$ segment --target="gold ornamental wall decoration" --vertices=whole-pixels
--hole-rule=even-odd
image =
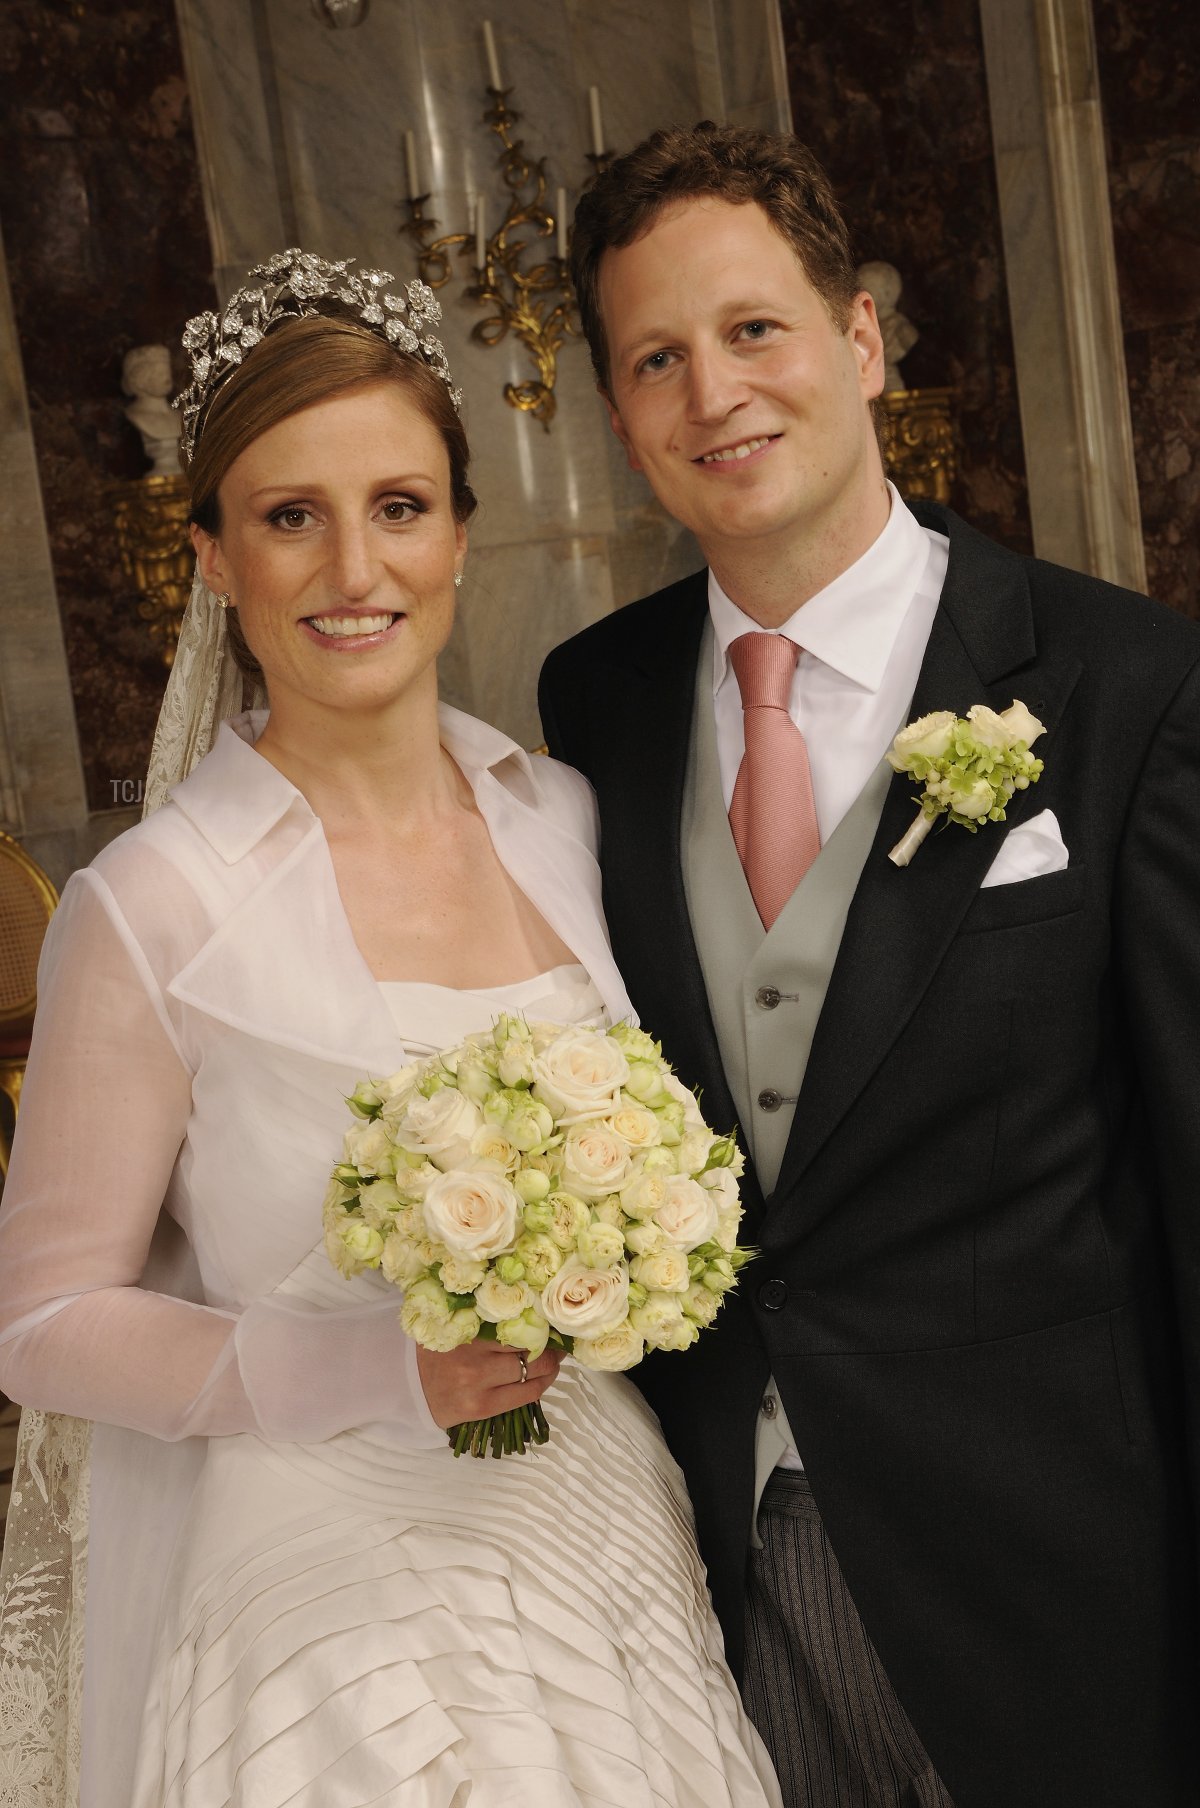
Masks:
[[[137,611],[168,668],[173,664],[182,619],[191,591],[194,556],[188,533],[189,496],[187,483],[182,475],[152,474],[117,486],[114,511],[118,548],[123,569],[138,592]]]
[[[514,89],[503,85],[493,29],[489,21],[482,22],[489,78],[486,90],[488,106],[481,118],[499,140],[498,168],[505,192],[505,212],[499,228],[488,234],[486,198],[480,193],[474,203],[472,229],[433,237],[439,222],[424,213],[431,194],[421,192],[413,132],[404,132],[408,216],[399,229],[416,243],[419,275],[433,290],[444,288],[452,276],[452,254],[473,259],[473,278],[466,285],[465,297],[491,311],[472,328],[471,339],[491,349],[512,333],[525,347],[537,374],[522,382],[506,382],[503,392],[509,405],[538,419],[547,432],[556,410],[555,388],[558,354],[567,340],[582,336],[570,273],[566,189],[558,185],[552,210],[549,204],[546,160],[526,157],[523,142],[512,134],[523,116],[507,104]],[[590,181],[610,165],[613,154],[604,147],[599,90],[593,86],[588,95],[592,144]]]
[[[948,504],[957,472],[956,439],[951,407],[955,391],[949,387],[885,391],[879,400],[882,444],[888,474],[904,496]]]

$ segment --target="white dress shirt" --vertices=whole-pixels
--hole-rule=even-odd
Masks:
[[[792,686],[789,713],[806,740],[821,842],[825,843],[859,795],[907,718],[946,572],[949,544],[946,536],[921,526],[890,483],[891,506],[888,521],[878,538],[858,560],[799,608],[777,631],[801,647]],[[728,598],[710,569],[709,606],[714,631],[713,690],[719,763],[726,809],[730,805],[744,750],[743,712],[737,683],[727,648],[740,634],[764,630]],[[772,1376],[759,1420],[757,1458],[758,1493],[773,1467],[803,1468]]]

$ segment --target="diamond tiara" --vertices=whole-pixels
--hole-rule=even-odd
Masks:
[[[404,353],[420,359],[445,382],[456,411],[461,403],[461,391],[454,386],[443,345],[429,330],[441,320],[441,306],[432,290],[420,279],[393,289],[393,274],[380,270],[351,271],[352,259],[332,262],[292,247],[248,271],[249,277],[262,279],[261,286],[238,289],[219,314],[209,311],[188,320],[182,343],[191,360],[192,382],[172,403],[182,412],[181,448],[186,461],[191,462],[205,411],[217,391],[259,341],[282,320],[321,314],[321,301],[333,298],[358,314],[362,322]]]

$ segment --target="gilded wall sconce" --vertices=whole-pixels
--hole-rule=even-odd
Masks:
[[[424,212],[431,195],[421,193],[412,132],[404,133],[408,216],[399,229],[413,238],[417,249],[419,275],[435,290],[451,280],[453,254],[473,258],[474,278],[467,283],[466,296],[491,311],[471,329],[474,341],[493,348],[511,332],[522,342],[537,374],[522,382],[505,384],[503,393],[511,406],[535,417],[547,431],[554,416],[558,353],[567,339],[580,337],[580,326],[569,271],[565,188],[558,186],[553,211],[549,207],[545,159],[530,160],[513,132],[522,116],[507,104],[512,87],[503,87],[491,24],[485,21],[483,28],[489,71],[488,106],[481,118],[500,140],[498,167],[506,193],[506,209],[498,229],[488,234],[484,196],[477,197],[471,230],[431,237],[439,223]],[[607,168],[612,156],[604,147],[599,92],[594,86],[588,93],[593,149],[587,156],[595,175]]]

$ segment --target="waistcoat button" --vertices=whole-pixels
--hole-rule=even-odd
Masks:
[[[786,1283],[778,1278],[770,1278],[762,1283],[758,1290],[758,1300],[761,1307],[769,1311],[781,1311],[786,1304],[788,1297],[788,1288]]]
[[[762,1110],[772,1112],[778,1110],[783,1102],[782,1095],[776,1090],[772,1088],[763,1089],[758,1095],[757,1104]]]
[[[755,995],[755,1001],[762,1009],[773,1010],[780,1003],[781,994],[776,987],[768,985],[759,988]]]

